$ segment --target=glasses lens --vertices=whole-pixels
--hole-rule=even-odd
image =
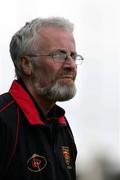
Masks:
[[[81,65],[83,62],[84,58],[80,55],[76,55],[76,63],[77,65]]]
[[[57,61],[65,61],[65,60],[67,56],[66,52],[58,51],[56,53],[55,51],[52,55],[54,60]]]
[[[53,52],[49,55],[53,58],[54,61],[62,62],[66,61],[68,57],[66,52],[63,50],[59,50],[57,51]],[[72,52],[70,56],[71,56],[71,57],[75,62],[75,63],[79,65],[80,64],[82,64],[84,58],[80,55],[79,56],[76,52]]]
[[[77,59],[77,54],[74,52],[72,52],[71,55],[72,58],[75,62]]]

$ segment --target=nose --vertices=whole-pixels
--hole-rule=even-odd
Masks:
[[[65,62],[64,61],[64,66],[67,67],[76,68],[77,66],[75,60],[69,55],[68,57],[67,55]]]

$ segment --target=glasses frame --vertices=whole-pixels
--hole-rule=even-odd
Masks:
[[[64,50],[58,49],[58,50],[51,52],[47,54],[26,54],[25,56],[33,57],[48,56],[52,58],[54,62],[60,62],[58,63],[63,62],[64,63],[68,60],[69,56],[71,57],[76,64],[78,64],[75,62],[79,62],[77,61],[82,62],[79,64],[82,64],[84,59],[82,55],[80,55],[75,52],[71,52],[71,55],[68,55],[66,51]]]

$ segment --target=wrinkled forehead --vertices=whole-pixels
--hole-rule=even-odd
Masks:
[[[39,32],[41,45],[50,46],[55,46],[56,48],[60,46],[62,47],[63,45],[63,48],[69,46],[71,46],[72,49],[75,49],[75,40],[73,34],[73,33],[67,31],[62,28],[54,27],[46,27],[48,28],[43,27]]]

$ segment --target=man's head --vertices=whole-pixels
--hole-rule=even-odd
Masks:
[[[38,95],[55,102],[58,101],[62,101],[70,99],[75,95],[76,90],[74,82],[76,77],[76,73],[77,69],[75,60],[77,56],[76,51],[75,41],[73,35],[73,24],[67,20],[63,18],[48,18],[42,19],[38,18],[28,23],[15,34],[12,39],[10,45],[10,51],[13,62],[15,66],[16,75],[18,79],[22,79],[29,87],[29,90]]]

